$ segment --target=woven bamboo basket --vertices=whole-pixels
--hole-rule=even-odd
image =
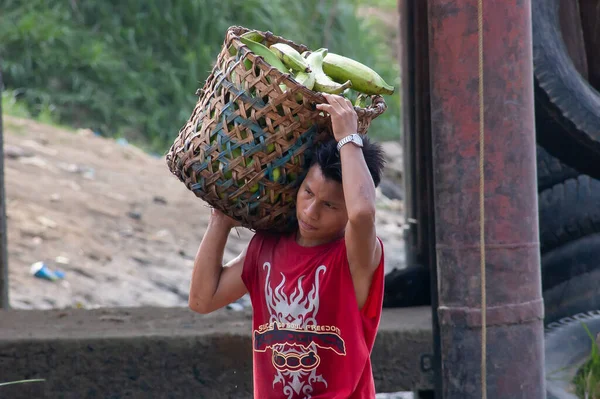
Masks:
[[[240,36],[250,30],[234,25],[228,29],[224,43],[213,68],[202,89],[197,91],[199,98],[190,118],[180,130],[166,157],[168,167],[195,195],[252,230],[290,231],[295,225],[295,199],[299,184],[305,173],[305,167],[309,162],[313,146],[331,132],[331,120],[315,108],[316,104],[327,102],[322,95],[299,84],[290,74],[282,73],[256,55],[240,41]],[[371,96],[370,105],[364,108],[355,107],[358,116],[359,132],[365,135],[372,120],[387,110],[382,96]],[[293,47],[301,53],[308,50],[306,46],[292,42],[269,32],[260,32],[265,38],[263,44],[267,46],[277,42],[283,42]]]

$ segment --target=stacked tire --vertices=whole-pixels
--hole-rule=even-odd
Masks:
[[[545,152],[542,148],[538,146],[538,190],[539,222],[543,294],[545,305],[545,323],[549,324],[561,318],[589,310],[600,309],[600,233],[600,180],[578,173]],[[558,168],[544,170],[544,165],[553,164]],[[544,174],[553,170],[558,173]]]
[[[590,340],[582,324],[586,324],[593,336],[600,333],[600,54],[600,18],[596,15],[600,7],[600,0],[531,0],[536,134],[537,147],[538,199],[543,298],[545,303],[546,347],[546,363],[548,399],[576,399],[570,385],[575,372],[582,366],[590,352]],[[411,265],[405,270],[395,270],[387,275],[384,306],[390,307],[430,305],[430,275],[428,267]],[[564,378],[557,378],[551,374],[558,370]]]
[[[538,199],[543,298],[545,303],[547,391],[549,399],[575,399],[571,384],[572,378],[589,356],[591,344],[583,322],[594,336],[600,333],[600,55],[600,19],[595,15],[600,8],[600,0],[531,0],[532,18],[535,109],[537,151]],[[394,271],[386,276],[386,292],[383,306],[394,307],[430,305],[430,275],[427,267],[412,265],[407,269]],[[561,377],[556,379],[555,372],[559,372]]]
[[[591,341],[581,323],[585,323],[595,337],[600,331],[600,181],[567,166],[538,146],[538,204],[543,296],[545,308],[545,360],[547,395],[548,399],[576,399],[572,385],[573,379],[590,354]]]
[[[600,0],[584,1],[532,0],[533,55],[534,59],[536,125],[538,149],[538,183],[542,281],[547,333],[545,337],[545,363],[548,399],[576,399],[572,384],[573,378],[589,357],[592,343],[583,323],[594,338],[600,331],[600,102],[600,59],[597,52],[599,21],[590,14],[590,10],[600,9]],[[568,13],[572,19],[564,22]]]
[[[548,324],[567,316],[600,308],[600,180],[590,177],[565,164],[550,154],[538,144],[537,151],[538,196],[539,223],[543,294],[545,305],[545,323]],[[430,288],[430,271],[427,267],[413,265],[407,268],[390,272],[386,277],[385,307],[404,307],[430,305],[431,301]]]

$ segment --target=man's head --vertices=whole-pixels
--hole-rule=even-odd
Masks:
[[[348,219],[342,184],[342,173],[340,155],[337,149],[337,141],[332,138],[315,147],[307,174],[298,190],[296,208],[296,214],[301,235],[305,238],[317,242],[321,241],[326,242],[340,235],[345,229]],[[368,137],[364,137],[362,151],[367,166],[376,187],[379,185],[384,164],[383,150],[378,143],[370,141]]]

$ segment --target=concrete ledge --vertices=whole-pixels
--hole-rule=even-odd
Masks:
[[[0,311],[0,382],[34,378],[45,378],[46,382],[0,387],[0,397],[13,398],[193,398],[252,398],[251,312],[233,312],[224,310],[205,316],[196,314],[185,308],[112,308],[94,310]],[[372,357],[375,378],[378,392],[407,391],[432,388],[432,372],[421,372],[421,355],[431,353],[431,310],[425,308],[385,309]]]

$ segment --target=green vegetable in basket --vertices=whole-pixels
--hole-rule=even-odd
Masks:
[[[352,82],[352,89],[365,94],[371,95],[382,94],[386,94],[390,95],[394,93],[394,87],[386,83],[380,75],[372,69],[359,62],[347,57],[332,53],[325,53],[322,63],[322,68],[325,74],[330,77],[335,81],[339,83],[350,81]]]
[[[262,44],[262,43],[264,39],[263,35],[259,32],[255,30],[253,30],[243,34],[241,37],[255,42],[258,43]],[[237,49],[232,45],[228,47],[228,51],[231,56],[235,56],[237,53]]]
[[[357,97],[354,105],[361,108],[365,108],[366,106],[367,101],[367,97],[364,93],[360,93]]]
[[[232,155],[232,160],[233,160],[237,158],[242,156],[242,151],[241,147],[239,147],[231,151]]]
[[[247,32],[240,36],[246,39],[248,39],[258,43],[262,43],[264,39],[263,35],[259,32],[255,30],[254,30]]]
[[[281,177],[281,172],[279,168],[275,168],[272,172],[273,181],[275,181],[275,182],[279,181],[280,175]]]
[[[315,82],[315,73],[311,71],[312,72],[298,72],[293,75],[293,78],[301,85],[305,87],[310,90],[312,90],[314,86]],[[299,92],[297,92],[295,97],[297,102],[300,103],[303,101],[303,95]]]
[[[311,71],[310,67],[307,61],[303,58],[299,52],[292,47],[284,43],[275,43],[268,48],[277,56],[277,58],[283,62],[283,64],[294,71],[307,73]]]
[[[300,84],[311,90],[313,89],[315,82],[315,73],[311,71],[312,72],[298,72],[294,74],[293,73],[293,78]],[[300,101],[302,97],[300,95]]]
[[[270,65],[278,70],[282,73],[288,73],[288,69],[279,59],[278,57],[265,46],[242,36],[240,39],[244,45],[245,45],[254,53],[258,56],[260,56]]]
[[[315,75],[315,81],[313,89],[316,91],[332,94],[341,94],[343,91],[352,86],[351,80],[349,80],[342,84],[336,82],[326,75],[323,69],[323,60],[328,51],[329,50],[323,48],[308,54],[307,60],[312,71]]]

